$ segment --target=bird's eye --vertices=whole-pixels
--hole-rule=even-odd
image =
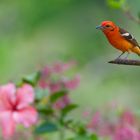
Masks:
[[[110,27],[110,25],[106,25],[106,27]]]

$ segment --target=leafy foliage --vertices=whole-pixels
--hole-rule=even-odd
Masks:
[[[70,104],[68,105],[61,110],[62,114],[62,115],[66,115],[67,114],[78,107],[76,104]]]
[[[50,99],[52,103],[57,101],[57,100],[62,97],[67,93],[64,91],[58,91],[60,92],[56,92],[51,95]]]
[[[32,74],[25,77],[24,76],[22,80],[24,84],[24,82],[27,83],[28,83],[32,85],[33,86],[35,86],[40,78],[40,72],[36,72]]]
[[[57,131],[58,129],[55,123],[50,122],[46,121],[44,122],[38,126],[35,130],[36,135],[37,134],[48,133]]]
[[[126,0],[107,0],[107,3],[111,8],[120,9],[126,4]]]
[[[83,135],[79,135],[73,138],[67,139],[70,140],[98,140],[97,136],[93,134],[89,136]]]

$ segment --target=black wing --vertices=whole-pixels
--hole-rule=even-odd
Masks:
[[[121,28],[119,28],[119,31],[121,35],[122,36],[128,41],[134,45],[135,46],[140,47],[140,46],[136,40],[130,33],[125,30]]]

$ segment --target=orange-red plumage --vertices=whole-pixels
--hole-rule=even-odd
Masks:
[[[123,52],[121,53],[129,52],[127,53],[133,52],[139,55],[140,55],[140,47],[139,45],[133,36],[128,32],[121,28],[111,21],[103,21],[100,26],[97,27],[97,29],[101,29],[105,35],[112,46],[121,51]]]

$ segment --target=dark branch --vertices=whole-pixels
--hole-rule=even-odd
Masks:
[[[125,10],[124,8],[123,10],[124,14],[131,20],[137,23],[138,24],[140,24],[140,19],[134,16],[129,9]]]
[[[118,59],[110,61],[108,63],[116,64],[123,65],[127,65],[140,66],[140,60],[136,60],[124,59]]]

